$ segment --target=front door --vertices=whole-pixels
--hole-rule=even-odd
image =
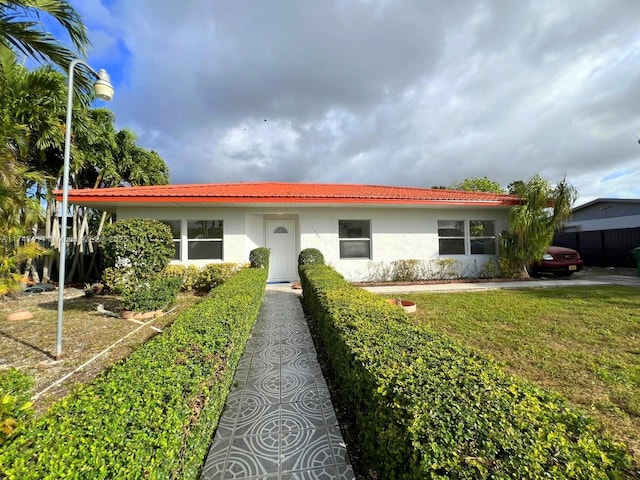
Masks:
[[[296,257],[296,245],[295,224],[295,220],[266,220],[266,227],[267,232],[266,239],[266,245],[270,250],[270,264],[268,281],[273,282],[278,282],[291,281],[297,279],[296,266],[297,262]]]

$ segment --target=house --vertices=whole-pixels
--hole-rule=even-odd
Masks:
[[[640,199],[598,198],[573,209],[570,221],[566,222],[562,231],[557,233],[554,239],[554,244],[573,248],[579,251],[581,256],[587,265],[614,267],[632,267],[636,265],[629,252],[634,248],[640,246]]]
[[[227,183],[70,190],[69,203],[115,213],[118,218],[153,218],[171,225],[176,249],[174,262],[199,265],[214,262],[247,262],[250,250],[266,245],[271,251],[269,282],[283,282],[297,280],[297,256],[302,249],[317,248],[324,254],[325,261],[350,280],[371,280],[395,261],[416,260],[425,264],[447,258],[447,265],[458,264],[456,276],[476,276],[488,261],[498,258],[498,233],[507,228],[509,209],[520,201],[516,196],[490,193],[373,185],[290,183]]]

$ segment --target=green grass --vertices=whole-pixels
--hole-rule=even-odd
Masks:
[[[568,287],[553,289],[500,290],[480,292],[414,294],[402,297],[417,302],[418,312],[410,316],[413,320],[434,330],[444,333],[466,345],[491,356],[503,366],[507,372],[520,376],[543,387],[560,393],[597,420],[612,433],[631,447],[636,458],[640,458],[640,290],[632,287],[599,286],[595,287]]]

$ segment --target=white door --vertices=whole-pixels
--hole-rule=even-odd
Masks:
[[[268,281],[272,282],[289,281],[295,280],[297,277],[296,238],[295,233],[295,221],[291,220],[266,220],[266,227],[267,232],[266,239],[267,246],[270,250],[270,264]]]

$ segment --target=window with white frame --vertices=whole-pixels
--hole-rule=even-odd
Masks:
[[[465,255],[468,251],[472,255],[480,254],[491,255],[496,254],[496,229],[494,220],[438,220],[438,229],[439,251],[439,255]]]
[[[202,259],[211,260],[223,260],[223,220],[188,220],[187,223],[188,260],[198,260]]]
[[[491,220],[469,220],[470,242],[470,248],[471,254],[496,254],[496,244],[495,221]]]
[[[439,255],[465,255],[465,222],[461,220],[438,220],[438,228],[439,250]]]
[[[371,232],[369,220],[339,220],[339,242],[340,258],[348,259],[349,258],[371,258]]]
[[[174,247],[174,253],[173,260],[181,260],[181,220],[159,220],[163,223],[167,224],[171,229],[173,239]]]

